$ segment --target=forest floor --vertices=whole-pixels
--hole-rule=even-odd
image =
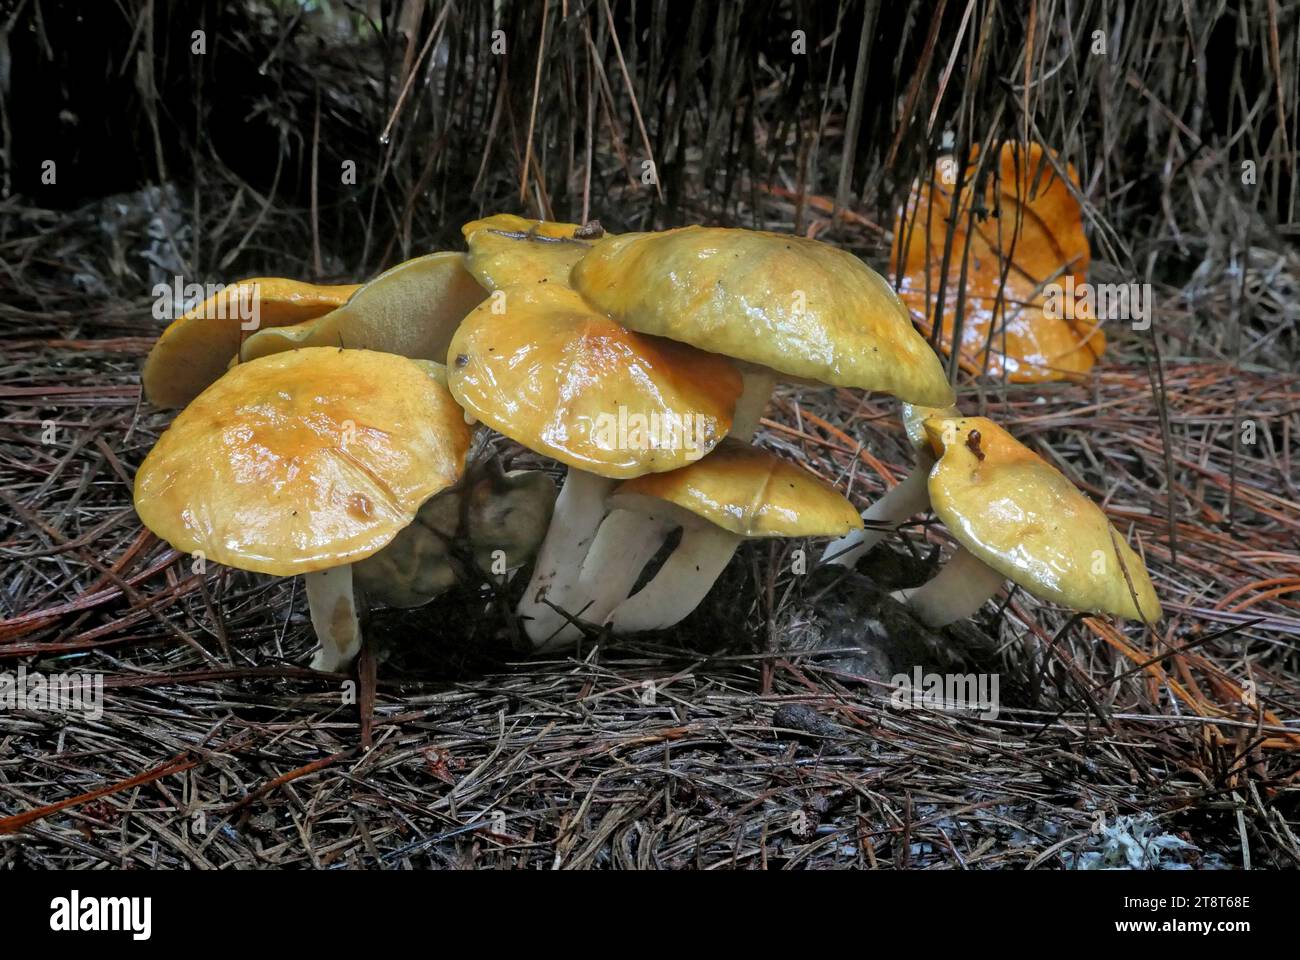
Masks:
[[[106,295],[78,257],[77,222],[35,218],[26,234],[4,242],[5,283],[23,289],[0,308],[0,672],[80,673],[103,677],[102,716],[0,708],[0,867],[394,867],[1085,868],[1112,865],[1212,868],[1300,866],[1300,512],[1292,446],[1300,431],[1300,385],[1286,362],[1226,360],[1173,295],[1161,298],[1160,329],[1182,331],[1159,358],[1120,336],[1087,382],[1040,386],[962,385],[963,410],[988,414],[1069,473],[1143,553],[1167,615],[1154,631],[1102,618],[1073,618],[1018,591],[942,639],[952,663],[999,677],[997,714],[894,705],[887,672],[860,667],[885,603],[871,586],[915,582],[950,541],[939,526],[920,521],[879,549],[850,577],[790,574],[789,545],[746,545],[698,612],[672,632],[645,638],[591,637],[569,654],[530,658],[513,647],[510,600],[466,587],[419,610],[376,613],[357,684],[306,669],[313,640],[300,584],[212,566],[204,573],[141,527],[131,506],[132,474],[170,418],[142,402],[138,369],[160,327],[145,300]],[[908,472],[912,459],[892,400],[851,391],[783,387],[757,441],[829,479],[864,506]],[[68,262],[64,283],[31,281],[28,266]],[[529,458],[503,442],[499,453],[522,462]]]

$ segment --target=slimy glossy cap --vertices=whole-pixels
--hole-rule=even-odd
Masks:
[[[942,342],[950,345],[959,298],[964,310],[960,363],[969,371],[1020,382],[1055,380],[1087,373],[1105,350],[1105,337],[1083,300],[1075,300],[1074,291],[1086,281],[1090,254],[1080,205],[1070,190],[1079,180],[1072,166],[1060,160],[1069,182],[1058,175],[1038,144],[1022,147],[1008,143],[1000,149],[997,186],[991,175],[981,198],[968,188],[959,196],[941,179],[917,181],[896,224],[891,263],[900,264],[900,296],[924,330],[931,326],[939,293],[944,297]],[[1044,288],[1049,282],[1061,285],[1060,311],[1049,310]],[[976,216],[973,233],[968,237],[971,205],[975,199],[994,216]],[[950,221],[952,225],[951,254],[945,285],[943,267]],[[974,179],[978,150],[969,159],[965,182]],[[969,247],[969,260],[962,276],[962,255]],[[951,165],[952,157],[939,161]]]
[[[289,325],[316,318],[344,304],[359,287],[355,285],[322,286],[283,278],[251,278],[228,286],[170,324],[155,343],[144,364],[142,381],[146,398],[158,407],[182,407],[222,375],[232,357],[238,353],[250,307],[256,303],[258,329]]]
[[[590,251],[595,241],[605,234],[577,224],[531,220],[508,214],[498,214],[465,224],[461,230],[469,248],[468,261],[470,271],[486,289],[495,290],[516,284],[553,283],[568,285],[571,267]]]
[[[1099,507],[1057,470],[992,421],[980,417],[934,418],[925,421],[925,430],[939,458],[928,479],[932,508],[960,543],[983,562],[1038,597],[1083,612],[1106,612],[1125,618],[1156,622],[1163,613],[1143,562],[1115,530]]]
[[[601,240],[573,269],[570,282],[595,307],[631,329],[676,340],[804,380],[888,393],[909,402],[944,406],[954,397],[938,358],[913,326],[907,311],[884,279],[849,252],[809,239],[766,232],[693,226],[659,233],[622,235]]]
[[[960,412],[955,406],[933,407],[903,403],[901,407],[900,414],[910,444],[915,451],[930,450],[930,442],[925,430],[925,421],[931,417],[952,418],[960,417]]]
[[[571,288],[549,283],[512,286],[472,311],[457,331],[449,352],[448,374],[451,393],[465,410],[498,432],[567,465],[606,477],[620,479],[681,467],[712,449],[730,428],[733,408],[743,386],[740,375],[728,360],[675,342],[633,333],[594,310]]]
[[[671,472],[647,475],[621,483],[611,496],[611,506],[631,505],[636,497],[652,497],[667,501],[739,536],[750,538],[776,537],[840,536],[863,525],[856,508],[828,483],[765,450],[728,438],[706,457],[691,465]]]
[[[298,324],[259,330],[245,340],[239,354],[243,362],[298,347],[325,346],[365,349],[445,363],[447,349],[453,333],[466,314],[487,295],[467,269],[463,253],[439,252],[403,262],[362,285],[346,303],[319,317]]]
[[[380,549],[413,519],[422,502],[460,477],[470,437],[463,416],[448,392],[418,361],[370,351],[317,347],[283,353],[238,365],[206,390],[178,415],[139,468],[135,484],[135,508],[146,526],[177,549],[241,569],[283,576],[320,570],[363,559]]]

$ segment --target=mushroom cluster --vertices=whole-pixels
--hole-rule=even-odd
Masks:
[[[321,648],[314,665],[331,670],[346,664],[359,648],[358,598],[399,608],[428,602],[458,579],[450,543],[459,537],[478,566],[504,555],[511,570],[534,561],[517,613],[534,650],[570,645],[588,627],[626,633],[671,627],[697,607],[746,537],[834,537],[822,560],[848,566],[906,519],[931,508],[963,547],[931,582],[898,598],[934,627],[970,615],[1009,578],[1051,603],[1153,622],[1161,612],[1143,563],[1093,503],[1052,467],[986,418],[962,417],[943,366],[888,283],[852,254],[813,240],[758,231],[699,227],[616,236],[588,226],[495,215],[465,225],[466,253],[434,253],[402,264],[359,287],[321,287],[284,280],[248,281],[264,298],[260,329],[244,337],[236,322],[203,319],[203,305],[167,329],[145,365],[145,395],[160,405],[187,405],[140,468],[136,506],[145,524],[173,545],[237,567],[277,575],[306,574],[309,604]],[[918,460],[914,473],[861,514],[830,483],[749,443],[778,380],[881,392],[897,397]],[[492,472],[463,478],[472,425],[499,433],[568,470],[558,497],[545,474]]]
[[[183,407],[135,475],[135,507],[146,526],[177,549],[207,561],[274,576],[304,575],[309,611],[319,644],[312,667],[333,671],[349,666],[362,645],[361,622],[369,606],[417,607],[476,574],[507,576],[530,561],[548,525],[556,489],[547,475],[538,471],[502,472],[494,460],[466,468],[474,431],[447,389],[443,361],[453,331],[486,294],[466,268],[463,253],[435,253],[399,265],[361,286],[324,287],[276,278],[241,281],[192,309],[166,329],[146,360],[142,378],[145,397],[158,407]],[[237,298],[256,309],[230,309]]]

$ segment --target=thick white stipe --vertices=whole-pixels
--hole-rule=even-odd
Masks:
[[[971,552],[963,548],[958,550],[937,575],[920,587],[895,593],[895,598],[909,606],[917,617],[928,626],[936,628],[970,617],[988,600],[995,595],[1006,579],[1001,573],[986,565]]]
[[[348,668],[361,649],[362,638],[353,583],[351,564],[309,573],[304,576],[312,624],[320,645],[311,662],[312,669],[334,672]]]

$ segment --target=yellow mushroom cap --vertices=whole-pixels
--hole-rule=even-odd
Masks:
[[[765,232],[693,226],[654,234],[627,234],[602,240],[572,269],[571,282],[592,304],[631,329],[669,338],[775,370],[788,376],[839,386],[887,392],[909,402],[943,406],[954,398],[938,357],[912,325],[909,315],[887,282],[852,254],[814,240]]]
[[[839,536],[861,527],[862,521],[855,507],[828,483],[763,449],[729,438],[697,463],[671,472],[647,475],[621,483],[612,494],[611,505],[630,504],[633,497],[653,497],[674,504],[730,532],[746,538],[780,537]]]
[[[730,428],[734,405],[742,390],[742,378],[729,361],[682,344],[630,332],[592,309],[574,290],[557,284],[510,286],[472,311],[455,334],[447,359],[450,391],[465,410],[498,432],[567,465],[606,477],[620,479],[681,467],[714,447]]]
[[[358,289],[357,285],[318,285],[282,278],[251,278],[229,285],[170,324],[152,348],[143,366],[142,381],[146,398],[158,407],[182,407],[220,377],[240,348],[240,341],[251,332],[242,328],[255,302],[258,329],[294,324],[318,317],[345,303]]]
[[[382,353],[319,347],[278,354],[236,366],[187,406],[164,433],[137,472],[134,496],[136,510],[147,527],[178,550],[237,568],[278,575],[304,573],[349,563],[375,553],[411,522],[423,501],[460,478],[470,437],[462,414],[445,388],[418,362]]]
[[[465,315],[487,295],[467,269],[463,253],[439,252],[404,261],[367,282],[344,304],[321,316],[293,325],[260,330],[246,339],[238,352],[243,362],[299,347],[320,346],[359,348],[443,362],[454,331]]]
[[[961,544],[987,565],[1040,598],[1083,612],[1107,612],[1121,617],[1156,622],[1163,613],[1143,562],[1108,521],[1101,509],[1057,470],[992,421],[981,417],[934,418],[925,421],[925,430],[939,458],[928,479],[932,508]]]
[[[582,237],[583,228],[578,224],[532,220],[509,214],[498,214],[463,225],[462,232],[468,246],[468,268],[479,282],[490,291],[517,284],[536,283],[557,283],[568,286],[571,267],[591,250],[595,240]]]
[[[900,413],[908,440],[915,451],[929,448],[929,440],[925,430],[925,421],[932,417],[952,418],[960,416],[960,412],[955,406],[935,407],[902,403]]]

